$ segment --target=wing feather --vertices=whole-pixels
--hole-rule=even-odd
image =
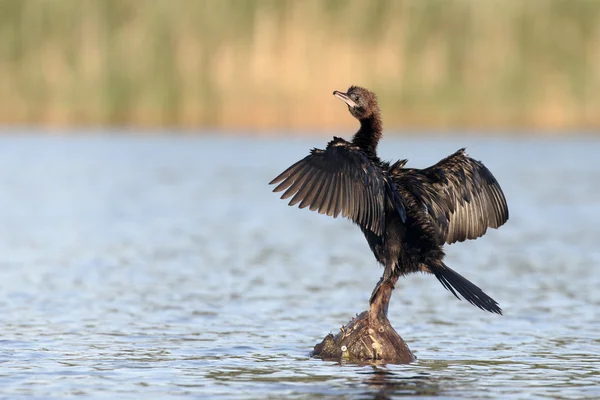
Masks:
[[[336,217],[340,214],[351,219],[365,229],[369,230],[378,235],[382,235],[384,227],[384,201],[387,195],[386,185],[388,181],[379,167],[373,164],[367,156],[356,146],[340,138],[335,138],[328,145],[325,150],[313,149],[310,155],[292,165],[270,182],[270,184],[278,184],[273,191],[278,192],[284,191],[282,199],[291,198],[289,205],[293,206],[298,204],[299,208],[308,207],[310,210]]]
[[[306,166],[301,166],[303,167],[298,170],[297,174],[291,175],[289,179],[282,182],[275,190],[280,191],[287,187],[287,189],[281,197],[283,200],[288,198],[298,191],[298,190],[304,183],[308,178],[308,174],[301,173],[306,170]]]
[[[299,190],[298,195],[302,197],[302,199],[299,205],[299,209],[305,208],[312,204],[319,192],[318,192],[321,182],[324,177],[322,171],[317,170],[314,174],[314,178],[310,181],[308,181],[306,185]]]
[[[343,195],[343,185],[341,185],[341,178],[338,174],[334,178],[335,185],[332,191],[332,196],[333,200],[332,209],[332,214],[327,214],[336,218],[340,214],[341,210],[341,203],[342,205],[341,199]]]
[[[310,211],[316,211],[321,208],[327,184],[329,181],[324,173],[320,173],[321,178],[319,184],[313,189],[314,197],[310,202],[310,206],[309,207]]]
[[[482,163],[471,158],[462,149],[428,168],[420,170],[393,166],[390,172],[395,183],[411,193],[427,210],[430,220],[437,230],[441,243],[448,243],[461,242],[467,239],[475,239],[485,234],[488,227],[497,228],[504,224],[508,219],[509,215],[506,199],[499,184],[493,175]]]
[[[320,192],[317,198],[316,203],[319,214],[324,214],[326,211],[326,207],[328,207],[329,198],[331,194],[330,190],[333,179],[329,178],[330,179],[324,179],[320,189],[319,188]]]

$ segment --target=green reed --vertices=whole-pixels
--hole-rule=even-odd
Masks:
[[[378,92],[387,127],[482,128],[524,127],[555,129],[600,127],[600,2],[592,0],[405,0],[197,0],[0,0],[0,123],[63,125],[105,125],[310,129],[346,127],[352,123],[330,93],[354,83],[369,87]]]

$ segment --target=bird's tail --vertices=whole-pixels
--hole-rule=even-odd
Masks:
[[[477,286],[443,263],[438,263],[440,264],[427,266],[427,271],[433,273],[440,283],[456,297],[460,299],[456,292],[457,292],[466,300],[470,303],[479,308],[493,313],[502,314],[502,311],[497,302],[486,294]]]

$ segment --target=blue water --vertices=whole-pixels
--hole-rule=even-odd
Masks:
[[[367,307],[370,292],[382,273],[359,230],[349,222],[289,207],[265,183],[314,147],[322,147],[328,138],[278,139],[97,135],[78,137],[19,136],[6,130],[0,143],[0,397],[61,398],[72,397],[136,399],[141,398],[394,398],[404,396],[452,398],[600,398],[600,141],[475,139],[469,136],[440,139],[384,138],[380,152],[384,159],[410,158],[409,166],[425,167],[465,145],[472,156],[485,162],[503,186],[512,216],[508,224],[476,241],[448,246],[447,263],[478,285],[499,302],[506,315],[494,316],[456,299],[431,276],[416,275],[400,280],[390,306],[390,320],[419,359],[411,365],[365,366],[341,365],[308,358],[311,347]]]

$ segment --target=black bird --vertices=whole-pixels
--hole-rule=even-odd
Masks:
[[[338,137],[329,142],[325,150],[313,148],[308,156],[294,164],[269,183],[276,184],[275,192],[285,191],[281,199],[291,198],[290,207],[295,205],[335,217],[341,215],[352,220],[361,228],[376,258],[384,267],[384,273],[371,298],[372,302],[381,284],[399,276],[415,272],[432,273],[448,291],[460,299],[458,294],[480,309],[502,314],[497,302],[468,280],[444,264],[443,245],[477,238],[485,234],[488,227],[498,228],[508,220],[508,210],[505,197],[496,179],[482,163],[471,158],[461,149],[431,167],[423,169],[405,168],[406,159],[390,164],[379,159],[376,149],[382,134],[382,125],[379,107],[374,93],[361,87],[351,86],[346,93],[334,91],[333,95],[345,102],[351,114],[360,121],[360,128],[350,142]]]

